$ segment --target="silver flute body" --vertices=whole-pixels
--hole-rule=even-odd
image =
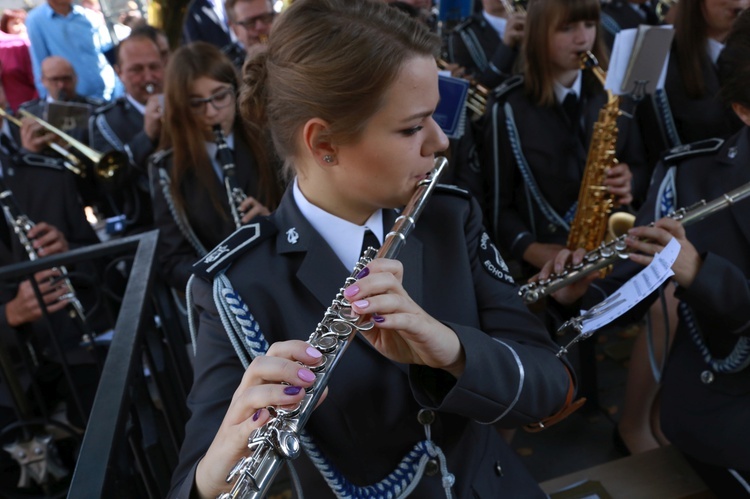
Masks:
[[[607,243],[603,243],[600,247],[587,253],[580,264],[567,266],[560,274],[551,274],[548,278],[541,281],[528,283],[520,287],[519,293],[526,304],[534,303],[558,290],[576,282],[594,272],[607,267],[617,261],[628,258],[629,250],[625,242],[628,235],[624,234]],[[702,220],[744,199],[750,195],[750,182],[749,182],[709,202],[702,200],[688,207],[680,208],[666,216],[680,222],[684,226]]]
[[[26,253],[30,261],[37,261],[39,257],[27,233],[36,225],[21,211],[13,194],[4,184],[0,182],[0,205],[9,224]],[[57,268],[61,274],[61,280],[69,291],[58,298],[60,300],[69,300],[66,309],[70,318],[76,322],[82,335],[82,343],[91,344],[93,336],[88,327],[83,307],[75,292],[74,288],[68,277],[68,273],[65,267],[61,266]]]
[[[213,125],[213,132],[215,136],[215,141],[217,145],[217,158],[224,175],[224,184],[232,217],[235,224],[236,228],[240,228],[242,224],[242,213],[239,208],[242,203],[247,197],[243,190],[238,185],[235,172],[235,167],[233,155],[227,144],[220,124]]]
[[[230,492],[219,495],[217,499],[243,499],[263,497],[285,460],[297,458],[301,449],[299,434],[311,415],[327,385],[335,368],[357,332],[371,329],[374,325],[371,321],[365,322],[354,312],[343,294],[344,289],[355,282],[362,269],[375,258],[395,258],[405,243],[406,238],[413,229],[447,164],[447,160],[442,157],[435,159],[435,167],[427,178],[418,183],[415,193],[396,221],[390,232],[386,235],[382,247],[376,252],[372,247],[366,250],[341,288],[319,324],[309,338],[308,343],[323,354],[320,365],[308,368],[317,374],[315,382],[306,392],[298,407],[291,410],[270,407],[271,419],[251,434],[248,440],[249,455],[241,459],[228,474],[227,483],[236,480]]]

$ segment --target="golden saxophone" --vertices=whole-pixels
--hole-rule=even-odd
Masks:
[[[38,260],[39,256],[34,248],[28,233],[35,224],[21,211],[11,190],[5,184],[0,177],[0,205],[9,226],[13,230],[31,262]],[[68,315],[75,323],[81,333],[81,344],[87,347],[93,347],[94,334],[88,326],[83,307],[68,276],[67,268],[61,266],[57,268],[61,274],[61,280],[69,291],[61,296],[57,300],[69,300],[66,309]]]
[[[435,159],[435,167],[427,178],[419,182],[411,199],[400,215],[378,251],[371,247],[365,251],[307,342],[323,354],[323,361],[318,367],[309,367],[316,375],[316,380],[296,409],[269,408],[272,417],[264,425],[253,432],[248,439],[249,456],[244,457],[233,467],[227,478],[227,484],[236,480],[230,492],[219,495],[219,499],[243,499],[264,497],[266,491],[285,460],[297,458],[301,449],[299,434],[312,413],[330,378],[334,369],[358,331],[371,329],[375,325],[371,322],[363,323],[361,316],[353,312],[343,293],[344,289],[357,281],[356,277],[365,266],[375,258],[395,258],[405,243],[406,238],[413,229],[447,164],[448,160],[442,157]]]
[[[590,252],[604,242],[609,230],[613,237],[617,237],[633,225],[633,217],[629,214],[616,214],[610,217],[614,204],[614,196],[603,186],[607,170],[618,163],[615,153],[618,130],[616,121],[620,113],[620,97],[607,90],[607,101],[600,111],[597,121],[594,126],[593,134],[588,153],[575,216],[571,225],[566,247],[572,250],[583,248]],[[606,74],[599,66],[596,58],[590,51],[581,55],[581,69],[590,69],[604,87]]]
[[[628,234],[623,234],[611,241],[587,253],[580,264],[568,266],[560,274],[551,274],[546,280],[528,283],[520,287],[519,293],[525,303],[530,304],[564,287],[574,283],[592,273],[607,267],[619,260],[627,258],[629,251],[624,241]],[[684,226],[704,219],[750,196],[750,182],[749,182],[709,202],[702,200],[688,207],[679,209],[666,216],[678,221]]]
[[[231,214],[236,227],[239,229],[242,225],[242,217],[243,213],[240,210],[240,206],[247,196],[237,183],[235,172],[234,158],[227,144],[220,124],[215,124],[212,129],[215,136],[215,141],[218,147],[217,154],[217,158],[224,175],[224,183]]]

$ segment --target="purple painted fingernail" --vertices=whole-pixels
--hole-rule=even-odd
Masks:
[[[344,294],[346,297],[350,297],[356,295],[360,290],[360,288],[355,284],[348,287],[344,290]]]
[[[386,320],[385,319],[384,317],[379,315],[380,314],[373,314],[372,317],[373,320],[378,323],[382,323]]]
[[[259,409],[253,414],[252,419],[253,421],[257,421],[259,418],[261,413],[261,409]]]
[[[368,307],[369,306],[369,302],[366,300],[358,300],[351,304],[359,308],[364,309]]]
[[[302,388],[301,387],[293,386],[286,386],[288,387],[284,388],[284,393],[288,395],[296,395],[300,392]]]
[[[356,279],[360,279],[366,277],[368,274],[369,276],[370,271],[368,267],[364,267],[356,276]]]
[[[306,353],[311,357],[316,358],[316,359],[321,357],[323,355],[320,351],[313,347],[309,347],[306,349]]]
[[[297,373],[298,377],[302,380],[306,382],[311,382],[315,380],[315,374],[310,371],[306,369],[299,369]]]

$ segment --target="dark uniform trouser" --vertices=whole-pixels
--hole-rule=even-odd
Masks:
[[[683,453],[684,457],[710,489],[719,499],[730,498],[737,498],[750,497],[750,471],[735,471],[736,475],[725,468],[715,466],[703,463]]]

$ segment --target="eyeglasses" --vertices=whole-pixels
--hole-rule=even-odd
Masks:
[[[62,83],[64,84],[72,82],[74,78],[72,75],[63,75],[61,76],[43,77],[44,79],[53,83]]]
[[[259,22],[265,25],[270,25],[273,21],[275,17],[275,12],[269,12],[252,17],[251,17],[241,21],[236,21],[234,24],[241,26],[246,29],[254,28],[257,22]]]
[[[228,87],[206,98],[191,98],[189,101],[189,105],[193,113],[200,114],[204,113],[206,108],[206,104],[210,103],[217,111],[231,105],[234,101],[234,87]]]

